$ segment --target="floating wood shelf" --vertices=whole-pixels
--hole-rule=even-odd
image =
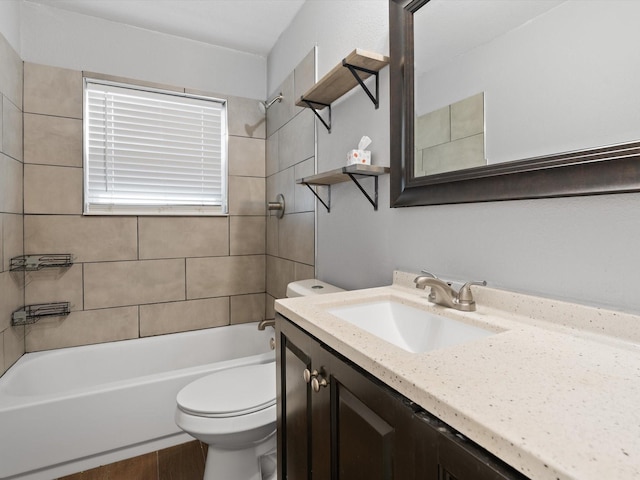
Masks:
[[[320,202],[324,205],[328,212],[330,212],[330,207],[331,193],[330,189],[331,185],[352,180],[377,211],[378,203],[378,176],[389,173],[390,171],[389,167],[369,165],[354,164],[337,169],[297,179],[296,182],[307,186]],[[356,177],[374,177],[374,194],[373,199],[364,189]],[[328,197],[326,203],[311,186],[328,186]]]
[[[306,92],[301,97],[296,103],[297,106],[311,108],[315,114],[325,126],[330,133],[331,130],[331,104],[359,84],[367,94],[377,109],[379,105],[379,99],[378,95],[379,89],[378,72],[389,63],[389,58],[383,55],[358,49],[356,49],[343,59],[342,63],[336,66]],[[375,76],[375,94],[365,85],[363,81],[373,75]],[[328,106],[329,110],[327,121],[318,112]]]

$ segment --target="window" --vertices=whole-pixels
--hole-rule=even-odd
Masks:
[[[227,213],[227,144],[226,101],[145,88],[85,78],[84,149],[84,214],[116,214],[211,215]]]

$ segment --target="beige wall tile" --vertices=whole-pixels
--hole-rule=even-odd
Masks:
[[[308,212],[306,213],[301,213],[285,215],[281,220],[279,224],[279,248],[280,256],[294,261],[314,265],[314,212]]]
[[[265,117],[258,108],[258,100],[241,97],[228,96],[228,130],[230,135],[265,139]]]
[[[253,217],[251,216],[232,216],[230,219],[230,255],[240,255],[265,254],[266,217],[262,216]]]
[[[451,105],[451,139],[456,140],[478,134],[484,132],[484,94],[480,93],[455,103]]]
[[[303,212],[314,211],[316,198],[306,185],[302,185],[294,184],[294,204],[293,209],[289,212]],[[294,178],[297,179],[313,175],[315,172],[315,158],[311,158],[294,166]],[[321,188],[317,189],[322,198],[326,198],[325,188]]]
[[[294,168],[292,167],[279,172],[278,173],[267,178],[266,185],[266,198],[270,201],[274,201],[279,193],[285,197],[286,208],[285,209],[285,213],[293,211],[295,204],[295,187]]]
[[[0,377],[7,369],[7,367],[5,367],[4,356],[4,332],[0,330]]]
[[[19,327],[12,327],[4,331],[4,364],[6,369],[10,368],[25,352],[25,329],[24,325]]]
[[[26,214],[82,214],[83,208],[83,168],[25,164],[24,169],[24,208]]]
[[[485,165],[486,163],[484,152],[484,135],[481,134],[465,138],[426,149],[422,150],[423,167],[426,174],[432,174],[439,173]]]
[[[271,319],[275,318],[275,299],[272,295],[265,294],[266,301],[265,312],[265,318],[267,319]]]
[[[27,327],[27,332],[25,341],[27,352],[82,345],[101,343],[129,339],[138,338],[138,306],[120,308],[114,308],[90,311],[72,312],[67,317],[44,319],[33,325]]]
[[[265,215],[266,209],[265,191],[266,187],[264,178],[246,177],[237,177],[229,176],[229,213],[232,215]]]
[[[69,253],[74,255],[76,262],[114,261],[119,260],[132,260],[137,258],[137,223],[135,217],[114,217],[51,215],[25,215],[25,253]]]
[[[286,287],[290,282],[295,280],[294,262],[279,257],[267,256],[267,275],[266,290],[268,294],[275,298],[286,298]]]
[[[279,136],[278,132],[276,132],[266,139],[266,168],[266,177],[274,174],[278,172],[279,167],[278,156],[278,142]]]
[[[414,166],[415,176],[421,176],[425,175],[423,163],[423,150],[415,150],[414,155]]]
[[[0,92],[0,152],[4,151],[3,150],[3,113],[2,115],[3,109],[4,97]]]
[[[305,109],[282,128],[279,132],[279,170],[283,170],[311,157],[315,156],[315,137],[314,114],[310,109]]]
[[[83,163],[82,152],[82,120],[78,119],[26,113],[24,117],[24,163],[29,163],[76,167],[82,167]]]
[[[229,175],[234,176],[242,176],[265,177],[265,140],[263,139],[230,136],[228,144],[229,166]]]
[[[294,268],[294,277],[295,281],[315,278],[315,270],[314,266],[300,263],[295,263]]]
[[[140,306],[140,337],[195,330],[227,325],[229,324],[229,296],[216,298],[144,305]]]
[[[24,113],[36,113],[82,119],[83,101],[82,73],[79,71],[25,62],[24,67]]]
[[[112,262],[90,263],[84,264],[84,305],[86,310],[111,307],[185,300],[185,264],[183,259],[172,260],[151,260],[120,262]]]
[[[437,110],[421,115],[416,119],[415,128],[415,145],[417,149],[423,149],[451,141],[450,112],[449,106]]]
[[[12,313],[24,305],[24,274],[20,272],[13,272],[5,271],[0,274],[0,332],[10,327],[11,321]]]
[[[0,195],[4,194],[2,202],[4,212],[11,213],[23,213],[23,164],[15,159],[0,154],[0,173],[2,174]]]
[[[4,245],[5,241],[4,232],[4,214],[0,213],[0,273],[6,269],[5,265],[4,256],[4,252],[5,248]],[[1,213],[1,208],[0,211]]]
[[[33,272],[27,272],[25,276],[25,304],[32,304],[54,302],[70,302],[70,307],[72,311],[83,310],[83,268],[81,264],[76,264],[68,268],[48,268]]]
[[[278,235],[279,219],[275,216],[268,216],[267,219],[266,246],[266,254],[273,256],[278,256]]]
[[[229,254],[229,222],[228,217],[140,217],[138,221],[139,235],[139,254],[141,259],[190,257],[221,256]]]
[[[262,321],[265,317],[265,294],[263,293],[246,295],[234,296],[230,297],[231,307],[231,324],[235,324]]]
[[[294,69],[294,103],[310,88],[316,83],[315,60],[316,54],[314,47]]]
[[[9,270],[11,259],[23,254],[23,217],[19,214],[1,214],[3,226],[1,227],[2,233],[2,248],[3,266],[0,270]]]
[[[12,102],[22,110],[23,92],[23,63],[19,55],[0,33],[0,93],[4,94]]]
[[[291,119],[300,108],[295,106],[296,98],[294,98],[294,75],[292,71],[279,87],[269,97],[269,101],[281,93],[283,96],[282,101],[274,103],[267,112],[267,126],[266,131],[268,137],[281,128]]]
[[[192,299],[265,292],[265,259],[263,255],[251,255],[246,256],[218,257],[187,259],[187,298]]]
[[[23,157],[23,118],[22,111],[16,105],[4,98],[2,104],[2,152],[15,159],[22,161]]]

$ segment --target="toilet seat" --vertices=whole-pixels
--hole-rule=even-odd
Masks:
[[[177,395],[178,408],[188,414],[201,417],[214,418],[236,417],[257,412],[273,406],[276,402],[275,373],[275,362],[242,366],[219,371],[201,378],[184,387]]]

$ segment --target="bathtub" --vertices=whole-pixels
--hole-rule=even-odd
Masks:
[[[251,323],[197,331],[25,354],[0,379],[0,479],[48,480],[192,440],[174,424],[177,392],[186,384],[211,372],[240,365],[275,361],[275,355],[269,344],[274,331],[258,331],[255,323]]]

